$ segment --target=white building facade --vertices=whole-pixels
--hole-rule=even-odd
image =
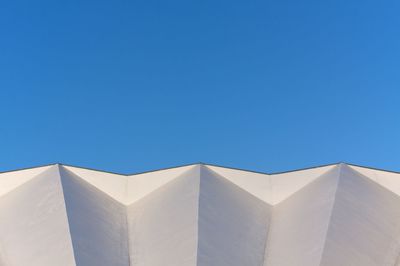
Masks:
[[[203,164],[196,164],[131,175],[124,175],[70,166],[56,164],[47,166],[0,173],[0,266],[7,266],[353,266],[400,266],[400,173],[380,170],[346,164],[336,164],[276,174],[268,174]]]

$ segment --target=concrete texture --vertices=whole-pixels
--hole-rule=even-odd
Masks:
[[[267,174],[203,164],[197,164],[132,175],[125,175],[57,164],[29,169],[0,173],[0,266],[227,266],[400,266],[400,173],[344,164],[337,164],[277,174]]]

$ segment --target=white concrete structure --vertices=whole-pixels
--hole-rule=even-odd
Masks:
[[[56,164],[48,166],[0,173],[0,266],[280,266],[400,266],[400,173],[385,171],[345,164],[336,164],[276,174],[267,174],[203,164],[197,164],[132,175],[125,175]]]

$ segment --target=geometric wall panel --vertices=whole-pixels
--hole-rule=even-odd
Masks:
[[[145,266],[149,266],[162,265],[166,266],[185,265],[189,266],[196,265],[197,251],[198,216],[199,198],[200,166],[195,166],[183,173],[129,206],[127,210],[129,244],[130,258],[130,265]]]
[[[339,177],[340,166],[336,166],[318,177],[295,193],[281,202],[273,206],[272,217],[267,244],[265,265],[279,265],[283,266],[300,265],[315,266],[320,265],[320,262],[333,206]]]
[[[124,205],[120,203],[70,171],[61,167],[60,171],[64,194],[67,213],[73,248],[77,265],[90,265],[106,266],[110,265],[121,266],[129,266],[128,242],[126,212]]]
[[[59,164],[0,173],[0,266],[342,266],[400,266],[400,173],[341,163],[274,174],[269,174],[204,164],[196,164],[130,175],[119,174]]]
[[[63,194],[59,172],[57,166],[52,166],[41,172],[37,175],[0,197],[0,265],[5,266],[51,265],[70,266],[75,265],[74,257]],[[2,182],[8,179],[6,172],[0,175],[0,187],[3,185]],[[23,176],[17,176],[13,174],[16,179],[25,178],[31,173],[25,171]]]
[[[382,265],[399,265],[400,251],[400,197],[394,193],[379,185],[365,176],[345,165],[342,168],[327,235],[321,265],[325,266],[344,265],[363,265],[367,266]]]
[[[199,225],[198,242],[198,266],[214,265],[225,266],[239,266],[243,265],[252,266],[257,266],[262,265],[264,258],[264,254],[268,228],[271,216],[271,206],[252,195],[231,182],[212,171],[202,166],[200,184],[199,208],[198,221]]]

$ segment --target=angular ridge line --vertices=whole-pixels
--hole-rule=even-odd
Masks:
[[[341,163],[337,166],[339,167],[338,171],[338,175],[335,189],[333,201],[330,212],[328,220],[328,223],[324,238],[321,255],[319,259],[319,261],[318,265],[321,265],[322,259],[325,252],[325,250],[327,238],[329,232],[330,224],[331,226],[333,212],[336,201],[337,192],[340,180],[342,176],[342,168],[345,164],[343,163]]]
[[[0,174],[31,169],[36,168],[48,166],[55,165],[67,166],[72,167],[101,172],[120,175],[127,176],[137,175],[152,172],[171,169],[181,167],[193,165],[206,165],[225,168],[255,173],[271,175],[280,174],[310,169],[328,166],[342,164],[359,167],[388,172],[400,174],[400,171],[389,170],[383,168],[366,166],[352,163],[342,162],[338,162],[323,164],[315,166],[304,167],[281,171],[275,172],[270,172],[251,170],[250,169],[233,167],[210,163],[201,162],[197,162],[184,164],[168,167],[157,168],[153,170],[149,170],[127,174],[118,172],[103,170],[95,168],[63,163],[58,162],[56,163],[52,163],[34,166],[28,167],[18,168],[10,170],[0,171]]]

